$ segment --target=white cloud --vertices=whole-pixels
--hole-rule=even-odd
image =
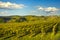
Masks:
[[[35,13],[37,11],[31,11],[31,13]]]
[[[38,10],[44,10],[44,8],[43,7],[39,7]]]
[[[0,12],[0,14],[7,14],[9,12],[5,11],[1,11],[3,12]]]
[[[40,10],[44,11],[48,13],[52,13],[58,11],[59,9],[55,7],[49,7],[45,8],[43,7],[39,7],[38,10]]]
[[[19,9],[20,7],[20,9],[25,7],[26,6],[22,4],[18,4],[9,2],[1,2],[0,0],[0,9]]]
[[[44,11],[57,11],[59,9],[55,7],[49,7],[44,9],[46,10]]]

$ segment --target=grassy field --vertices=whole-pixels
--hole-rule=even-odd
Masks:
[[[22,16],[24,17],[18,16],[11,16],[7,17],[0,17],[0,40],[60,40],[60,16]]]

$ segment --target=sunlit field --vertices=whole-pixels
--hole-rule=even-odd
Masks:
[[[0,40],[60,40],[60,16],[22,16],[24,17],[20,16],[12,16],[8,17],[0,17]],[[7,18],[8,20],[6,20]],[[9,18],[10,18],[11,19],[9,19]]]

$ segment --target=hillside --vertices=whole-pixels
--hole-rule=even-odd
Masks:
[[[29,15],[31,16],[0,16],[0,40],[60,40],[60,16],[33,16]]]

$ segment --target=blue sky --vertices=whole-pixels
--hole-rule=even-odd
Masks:
[[[4,16],[15,15],[23,15],[21,16],[26,15],[60,15],[60,7],[59,3],[60,5],[60,0],[0,0],[0,16]]]

